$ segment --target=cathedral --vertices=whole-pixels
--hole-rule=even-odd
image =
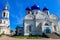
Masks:
[[[9,16],[8,5],[9,4],[5,4],[4,8],[0,14],[0,34],[10,34],[10,30],[9,27],[10,23]]]
[[[26,36],[31,35],[43,35],[43,33],[48,34],[53,33],[57,33],[58,31],[58,24],[59,18],[54,14],[50,14],[48,7],[47,9],[46,6],[44,7],[42,11],[41,11],[39,6],[37,5],[33,5],[33,7],[32,5],[30,9],[28,6],[25,10],[26,10],[26,15],[23,22],[24,28],[24,35],[28,35]]]

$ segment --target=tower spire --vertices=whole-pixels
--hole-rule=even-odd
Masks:
[[[5,4],[5,9],[8,9],[8,3]]]

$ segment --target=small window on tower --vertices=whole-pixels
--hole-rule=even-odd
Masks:
[[[0,23],[2,23],[2,20],[0,20]]]
[[[30,11],[28,11],[28,14],[30,14]]]
[[[33,16],[33,13],[32,14]]]
[[[31,24],[29,27],[29,32],[31,32]]]
[[[4,11],[3,16],[5,16],[5,12]]]
[[[4,23],[5,25],[5,20]]]
[[[0,27],[0,31],[1,33],[1,29]]]
[[[47,14],[48,16],[48,11]]]
[[[35,13],[38,14],[38,12]]]

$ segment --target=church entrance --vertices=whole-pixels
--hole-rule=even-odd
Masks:
[[[51,33],[51,31],[49,27],[48,26],[45,30],[45,33]]]
[[[47,33],[51,33],[51,28],[49,23],[45,23],[44,32]]]

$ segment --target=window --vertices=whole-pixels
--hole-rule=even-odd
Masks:
[[[28,11],[28,14],[30,14],[30,11]]]
[[[8,17],[8,13],[6,13],[5,16]]]
[[[4,18],[5,16],[5,11],[3,14]]]
[[[0,23],[2,23],[2,20],[0,20]]]
[[[48,11],[46,9],[45,13],[48,15]]]
[[[5,20],[4,23],[5,25]]]
[[[27,11],[27,14],[30,14],[30,11]]]
[[[23,29],[18,30],[21,32],[22,30]]]
[[[36,14],[38,14],[38,11],[36,11]]]
[[[22,33],[19,33],[19,35],[22,35]]]
[[[45,26],[49,26],[49,24],[45,23]]]
[[[47,14],[48,16],[48,11]]]
[[[0,27],[0,31],[1,33],[1,29]]]
[[[29,32],[31,32],[31,26],[29,26]]]

